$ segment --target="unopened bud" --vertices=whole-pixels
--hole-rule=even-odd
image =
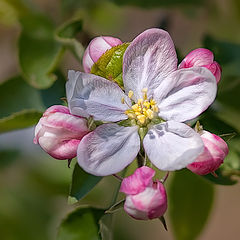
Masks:
[[[106,36],[100,36],[102,37],[97,37],[92,40],[89,44],[84,53],[83,60],[83,65],[84,71],[89,74],[94,63],[98,61],[99,58],[108,50],[115,46],[122,44],[121,40],[117,38]]]

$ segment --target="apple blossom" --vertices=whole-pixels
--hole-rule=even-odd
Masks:
[[[216,135],[204,130],[200,134],[204,144],[204,152],[200,155],[198,157],[195,161],[187,166],[188,169],[195,173],[199,175],[205,175],[213,172],[218,169],[221,164],[223,163],[224,159],[228,153],[228,147],[226,143],[223,139]]]
[[[71,115],[68,108],[64,106],[59,105],[55,105],[47,109],[39,121],[35,129],[35,134],[34,143],[40,145],[44,151],[45,151],[54,158],[63,160],[64,159],[70,159],[76,157],[78,145],[83,136],[89,132],[87,125],[87,121],[82,117],[76,116]]]
[[[215,61],[214,62],[214,57],[213,53],[209,50],[204,48],[199,48],[192,51],[188,54],[187,55],[180,64],[179,67],[179,69],[184,68],[188,68],[197,66],[200,67],[204,67],[208,69],[212,72],[216,79],[217,83],[220,81],[221,75],[221,68],[219,64]]]
[[[146,220],[161,217],[166,212],[167,208],[167,195],[165,189],[163,185],[160,181],[153,181],[152,179],[155,174],[155,171],[148,167],[144,166],[135,170],[134,174],[128,177],[123,179],[120,189],[120,191],[126,194],[126,200],[124,204],[124,210],[131,216],[136,219],[141,220]]]
[[[83,60],[83,66],[84,70],[86,73],[90,73],[91,69],[91,68],[95,62],[97,62],[100,57],[108,50],[115,46],[122,44],[121,40],[120,39],[108,36],[100,36],[102,37],[97,37],[92,40],[89,44],[84,53]]]
[[[142,33],[133,40],[125,52],[123,58],[123,80],[125,92],[115,83],[101,77],[91,74],[79,72],[69,71],[68,81],[66,85],[68,102],[71,114],[87,117],[91,116],[95,120],[99,120],[105,122],[93,131],[84,136],[78,147],[77,155],[79,164],[85,171],[95,175],[104,176],[119,172],[132,162],[139,153],[141,143],[149,159],[157,168],[167,171],[171,171],[183,168],[194,161],[202,152],[204,148],[200,135],[183,122],[195,118],[208,108],[215,98],[217,89],[216,80],[210,71],[202,67],[197,67],[177,69],[177,57],[172,39],[166,31],[159,29],[149,29]]]

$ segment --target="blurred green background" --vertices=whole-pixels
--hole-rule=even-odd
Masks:
[[[172,37],[178,52],[179,59],[183,58],[189,51],[199,47],[206,47],[213,51],[223,70],[217,101],[205,115],[202,120],[207,129],[218,134],[235,132],[237,135],[240,130],[240,30],[240,0],[234,0],[131,0],[21,0],[0,0],[0,144],[0,240],[55,240],[57,230],[61,221],[74,207],[68,204],[68,195],[74,163],[68,169],[66,161],[58,161],[49,157],[37,146],[32,143],[34,132],[33,126],[47,107],[54,104],[62,104],[60,98],[65,96],[64,85],[68,69],[82,70],[81,61],[82,51],[94,36],[107,35],[118,37],[123,41],[130,41],[141,32],[148,28],[155,27],[166,29]],[[169,182],[176,181],[168,189],[170,201],[167,219],[169,231],[165,231],[158,220],[143,222],[133,220],[122,211],[117,212],[114,217],[114,240],[171,239],[178,234],[174,239],[187,240],[195,239],[206,240],[214,239],[223,240],[235,240],[239,238],[240,194],[240,184],[233,181],[240,175],[240,143],[238,135],[229,142],[231,152],[222,169],[232,177],[220,178],[219,183],[236,185],[215,185],[199,178],[200,183],[192,181],[192,175],[182,181],[181,174],[170,177]],[[96,188],[80,202],[105,207],[109,205],[117,182],[111,177],[107,177],[99,183]],[[74,24],[75,28],[67,29],[64,23],[72,18],[82,19],[82,23]],[[208,215],[212,205],[212,210],[202,233],[198,236],[202,227],[196,228],[190,223],[204,225],[203,219]],[[201,204],[206,205],[206,216],[201,217]],[[202,180],[204,189],[210,187],[210,191],[198,191]],[[196,199],[189,197],[187,193],[194,195],[194,189],[198,194]],[[181,208],[189,214],[189,218],[181,215]],[[212,187],[216,188],[214,198]]]

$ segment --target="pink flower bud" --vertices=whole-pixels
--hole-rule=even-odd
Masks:
[[[91,68],[95,62],[97,62],[100,57],[108,50],[115,46],[122,44],[121,40],[117,38],[106,36],[100,36],[102,37],[97,37],[92,40],[89,44],[84,53],[83,60],[83,66],[84,70],[86,73],[90,73]]]
[[[204,48],[199,48],[190,52],[183,60],[180,64],[179,67],[179,69],[184,68],[188,68],[196,66],[203,67],[207,68],[208,69],[212,72],[216,79],[217,83],[220,81],[221,75],[221,68],[219,64],[215,61],[214,62],[214,57],[213,53],[209,50]]]
[[[224,159],[228,153],[228,147],[226,143],[223,139],[218,136],[207,131],[203,131],[201,135],[204,145],[204,152],[198,156],[198,157],[195,162],[192,163],[187,166],[188,169],[195,173],[199,175],[205,175],[213,172],[218,169],[221,164],[223,163]]]
[[[136,219],[141,220],[146,220],[161,217],[165,212],[167,208],[167,197],[165,189],[162,183],[158,181],[153,182],[152,179],[155,174],[155,171],[148,167],[144,166],[139,168],[130,176],[124,179],[123,180],[121,186],[120,191],[126,194],[126,200],[124,206],[124,210],[131,216]]]
[[[40,145],[44,151],[45,151],[54,158],[63,160],[64,159],[70,159],[75,157],[77,153],[77,148],[79,143],[83,136],[87,134],[89,130],[87,126],[87,121],[83,118],[77,116],[71,115],[68,108],[64,106],[59,105],[55,105],[47,109],[39,121],[35,129],[35,134],[34,143]]]

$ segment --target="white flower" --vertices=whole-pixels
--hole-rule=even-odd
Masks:
[[[217,89],[215,77],[207,68],[196,67],[177,70],[177,58],[173,43],[168,33],[159,29],[149,29],[137,36],[128,47],[123,58],[123,81],[126,95],[117,84],[95,75],[79,72],[69,71],[69,80],[66,85],[67,91],[67,97],[71,114],[87,117],[91,116],[95,119],[111,123],[105,123],[86,135],[79,144],[77,155],[79,165],[86,171],[92,174],[101,176],[108,175],[121,171],[135,159],[140,149],[141,143],[138,131],[142,128],[148,131],[142,142],[142,146],[151,162],[161,170],[175,170],[183,168],[194,161],[203,150],[203,143],[198,133],[182,122],[198,117],[215,99]],[[133,126],[125,127],[112,122],[118,122],[127,119],[132,120]]]

